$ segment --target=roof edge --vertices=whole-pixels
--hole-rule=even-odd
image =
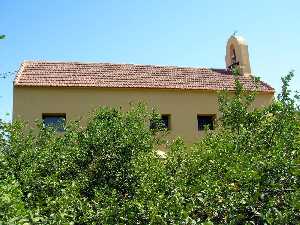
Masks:
[[[27,61],[23,61],[21,64],[20,68],[19,69],[13,82],[13,85],[16,86],[18,82],[19,81],[23,71],[25,67],[25,64],[27,64]]]
[[[91,88],[100,89],[142,89],[161,90],[176,90],[187,91],[185,90],[192,91],[210,91],[214,92],[223,91],[233,92],[235,90],[233,89],[218,89],[192,88],[179,88],[163,87],[165,88],[159,87],[107,87],[87,86],[80,86],[64,85],[66,86],[58,85],[41,85],[37,86],[35,85],[31,85],[25,84],[27,85],[18,84],[16,85],[14,85],[14,87],[21,88],[71,88],[86,89]],[[246,91],[262,93],[275,93],[275,91],[272,87],[272,90],[244,90]]]
[[[119,65],[129,65],[138,66],[157,67],[177,68],[192,69],[209,69],[218,71],[219,70],[228,71],[228,69],[226,68],[216,68],[206,67],[188,66],[184,66],[160,64],[148,64],[130,63],[122,62],[118,63],[110,62],[106,62],[100,61],[102,62],[96,61],[70,61],[48,60],[50,61],[44,60],[24,60],[21,64],[21,65],[25,64],[29,65],[30,64],[47,63],[52,64],[50,63],[57,64],[55,63],[66,64],[100,64]]]

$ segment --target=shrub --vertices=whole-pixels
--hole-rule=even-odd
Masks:
[[[297,105],[288,88],[288,83],[294,74],[290,73],[283,80],[282,94],[272,104],[263,108],[251,110],[251,105],[256,95],[244,93],[236,75],[236,89],[233,96],[222,93],[219,100],[222,116],[215,131],[207,131],[205,137],[191,147],[186,146],[182,139],[175,140],[168,150],[166,159],[162,160],[156,153],[162,137],[165,131],[156,125],[154,130],[149,128],[150,123],[159,121],[158,115],[147,110],[145,106],[139,105],[126,112],[113,108],[101,107],[90,116],[86,127],[82,128],[78,123],[69,123],[63,135],[58,135],[55,130],[38,125],[38,129],[30,130],[25,123],[16,121],[12,125],[0,122],[0,224],[299,224],[300,219],[299,166],[300,128]]]

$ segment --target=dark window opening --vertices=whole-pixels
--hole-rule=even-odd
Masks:
[[[232,57],[231,55],[232,64],[235,64],[237,61],[236,53],[234,47],[232,50]]]
[[[42,114],[42,118],[44,126],[45,127],[51,127],[53,128],[57,131],[62,132],[64,131],[65,122],[66,118],[66,114]]]
[[[150,129],[166,129],[170,130],[170,115],[166,114],[162,114],[160,119],[154,119],[150,121]]]
[[[212,130],[213,130],[214,120],[215,116],[213,115],[199,115],[197,116],[198,124],[198,130],[205,130],[205,128],[207,125],[209,129]]]
[[[230,56],[231,62],[229,66],[227,67],[231,70],[235,68],[235,67],[239,66],[239,62],[237,60],[236,52],[234,47],[232,44],[230,47]]]
[[[169,129],[170,129],[170,115],[162,115],[161,117],[161,121],[164,127],[164,128]]]

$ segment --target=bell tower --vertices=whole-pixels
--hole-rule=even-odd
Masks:
[[[234,68],[235,66],[239,68],[240,74],[241,75],[246,76],[250,76],[251,74],[251,70],[249,58],[248,47],[246,40],[243,37],[239,36],[232,35],[229,39],[227,43],[226,50],[226,54],[225,59],[227,68],[230,69]]]

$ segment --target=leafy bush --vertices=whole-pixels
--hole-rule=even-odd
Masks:
[[[168,150],[166,159],[159,158],[156,152],[161,143],[161,137],[164,132],[159,125],[153,130],[149,129],[149,124],[154,121],[159,121],[159,117],[147,110],[145,106],[139,105],[126,112],[113,108],[101,108],[92,114],[86,127],[82,128],[78,123],[67,124],[64,134],[57,134],[55,130],[38,125],[39,129],[32,130],[24,123],[16,121],[11,125],[0,122],[0,224],[299,224],[300,219],[299,164],[300,128],[295,99],[290,97],[288,83],[294,74],[290,73],[283,79],[283,91],[272,104],[263,108],[250,110],[255,96],[244,93],[236,75],[236,90],[233,96],[222,93],[219,100],[222,115],[217,129],[206,133],[205,137],[192,146],[186,146],[182,139],[175,140]]]

